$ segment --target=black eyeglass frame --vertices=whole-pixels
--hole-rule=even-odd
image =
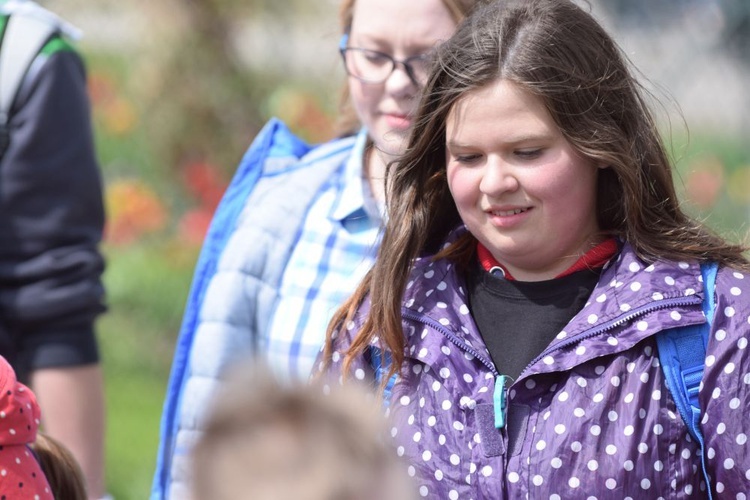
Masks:
[[[364,83],[373,84],[379,84],[386,81],[399,65],[402,65],[407,75],[414,85],[421,88],[424,84],[417,79],[412,65],[412,61],[419,60],[427,60],[431,54],[425,53],[409,57],[400,61],[389,54],[375,50],[352,47],[348,47],[348,34],[344,34],[341,39],[339,46],[339,51],[343,60],[344,68],[348,75]],[[391,70],[381,79],[374,80],[361,77],[352,73],[348,67],[346,55],[347,52],[354,52],[367,53],[383,57],[391,61]]]

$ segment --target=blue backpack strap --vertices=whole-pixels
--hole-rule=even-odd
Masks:
[[[676,406],[692,437],[700,446],[702,469],[709,500],[712,498],[709,477],[707,471],[703,437],[700,427],[701,411],[698,398],[699,387],[703,376],[707,345],[715,309],[714,290],[718,264],[714,262],[701,264],[704,292],[703,311],[707,319],[706,323],[662,331],[656,337],[660,361],[667,385],[674,399]]]
[[[383,357],[383,351],[379,348],[371,345],[368,350],[369,352],[370,362],[375,374],[375,380],[377,388],[381,385],[383,378],[389,371],[391,363],[391,358],[390,353],[385,352]],[[389,406],[392,389],[397,377],[397,374],[393,374],[388,381],[385,386],[382,397],[383,401],[383,407],[386,408]]]

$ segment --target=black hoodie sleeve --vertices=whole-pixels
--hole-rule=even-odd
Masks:
[[[101,177],[95,156],[84,65],[79,56],[70,50],[50,55],[26,92],[20,95],[11,114],[9,146],[0,162],[0,333],[10,337],[19,351],[30,360],[31,368],[59,364],[84,364],[98,360],[92,322],[104,309],[104,290],[101,280],[104,264],[99,248],[104,224]]]

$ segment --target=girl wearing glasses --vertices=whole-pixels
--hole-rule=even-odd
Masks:
[[[346,0],[340,8],[343,38],[339,46],[348,76],[340,123],[342,133],[339,139],[313,147],[301,142],[279,121],[271,121],[248,149],[211,225],[197,268],[178,341],[162,420],[161,441],[151,498],[186,498],[189,453],[201,429],[203,415],[220,385],[220,374],[232,363],[258,357],[283,379],[307,378],[324,340],[326,326],[337,306],[349,296],[373,261],[381,222],[385,165],[402,152],[427,69],[428,55],[437,43],[450,37],[458,23],[477,0]]]
[[[615,42],[589,14],[568,0],[501,0],[476,11],[438,51],[405,153],[388,173],[388,219],[375,266],[332,320],[320,370],[335,383],[342,377],[381,385],[392,423],[391,433],[424,497],[444,499],[691,498],[744,498],[750,487],[747,443],[750,384],[750,266],[740,246],[728,243],[682,212],[673,185],[670,162],[643,93]],[[676,404],[683,394],[673,375],[669,347],[695,341],[700,342],[679,367],[696,411]]]

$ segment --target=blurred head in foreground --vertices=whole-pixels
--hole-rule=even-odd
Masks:
[[[355,386],[345,387],[326,395],[319,386],[296,385],[292,386],[278,384],[266,371],[242,367],[231,372],[229,384],[210,411],[205,431],[193,452],[193,484],[194,500],[251,499],[261,500],[403,500],[416,498],[412,486],[405,474],[405,468],[387,443],[382,412],[377,402]]]

